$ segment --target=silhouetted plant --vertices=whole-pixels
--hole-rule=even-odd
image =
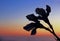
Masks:
[[[54,35],[56,40],[59,41],[60,41],[60,38],[56,35],[52,26],[49,21],[48,17],[50,12],[51,12],[51,9],[49,5],[46,5],[46,10],[42,8],[36,8],[35,11],[37,15],[38,13],[38,16],[36,16],[33,14],[27,15],[26,17],[29,21],[33,21],[34,22],[27,24],[28,25],[24,26],[24,29],[28,31],[32,30],[31,33],[31,35],[35,35],[37,31],[36,30],[37,28],[44,29],[48,31]],[[39,20],[42,20],[49,25],[50,29],[42,25]]]

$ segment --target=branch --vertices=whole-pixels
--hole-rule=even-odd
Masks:
[[[55,32],[50,30],[49,28],[44,27],[42,28],[48,31],[53,34],[56,38],[55,40],[60,41],[60,39],[55,33]]]

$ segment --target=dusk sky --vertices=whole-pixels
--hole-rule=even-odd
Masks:
[[[30,34],[30,32],[24,30],[23,28],[26,24],[30,23],[28,19],[27,21],[26,15],[34,13],[36,16],[37,14],[35,12],[35,10],[37,7],[46,9],[46,5],[49,5],[51,8],[51,12],[48,18],[49,18],[51,24],[52,24],[55,31],[58,36],[60,36],[60,0],[0,0],[0,36],[8,36],[6,35],[10,36],[8,35],[15,36],[29,36]],[[36,35],[38,36],[39,34],[39,36],[44,35],[52,35],[52,34],[45,30],[39,29],[37,29],[37,31]],[[43,22],[42,21],[42,23],[43,23]],[[45,25],[46,25],[46,24],[45,23]],[[48,26],[47,25],[47,27],[48,27]]]

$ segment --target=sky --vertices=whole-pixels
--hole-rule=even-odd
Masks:
[[[60,16],[60,7],[59,9],[60,5],[60,0],[0,0],[0,36],[30,36],[30,34],[31,32],[26,31],[22,28],[27,24],[30,23],[31,21],[29,23],[29,20],[27,20],[26,15],[34,13],[36,16],[37,14],[36,15],[35,10],[37,7],[46,9],[46,5],[49,5],[51,8],[51,12],[48,18],[49,18],[50,23],[52,24],[55,31],[58,36],[60,36],[60,18],[59,20]],[[37,29],[37,33],[36,36],[42,36],[40,35],[46,36],[47,35],[51,36],[52,34],[49,32],[43,29]],[[44,24],[43,21],[42,23]],[[46,25],[46,24],[45,23],[45,25]]]

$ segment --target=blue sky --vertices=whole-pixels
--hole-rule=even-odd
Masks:
[[[52,10],[58,10],[58,9],[60,6],[59,4],[60,2],[59,0],[0,0],[0,18],[3,19],[9,19],[13,18],[14,19],[18,18],[22,18],[26,16],[27,14],[34,13],[35,8],[40,7],[45,8],[47,7],[45,7],[46,5],[46,4],[51,6]]]

